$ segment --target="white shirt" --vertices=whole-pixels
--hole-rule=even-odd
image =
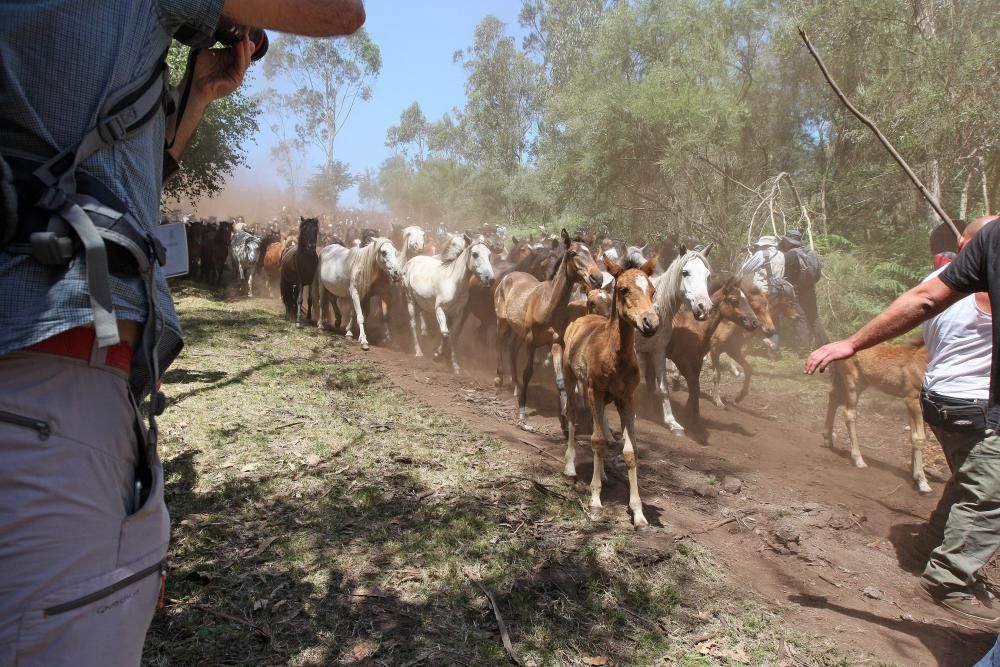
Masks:
[[[924,388],[945,396],[969,399],[988,399],[993,346],[992,333],[992,315],[976,305],[975,294],[963,298],[924,324],[923,335],[928,352],[928,364],[924,380]],[[924,282],[938,275],[943,267],[927,277]]]
[[[754,252],[741,268],[741,272],[753,274],[753,284],[759,289],[767,293],[780,287],[784,277],[784,255],[774,247],[765,247]]]

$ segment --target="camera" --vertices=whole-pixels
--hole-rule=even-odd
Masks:
[[[174,38],[184,44],[193,48],[210,48],[218,43],[231,47],[237,44],[243,39],[244,35],[248,35],[253,48],[250,60],[255,61],[260,59],[266,54],[269,45],[267,35],[264,29],[244,26],[229,22],[221,18],[214,33],[207,34],[188,24],[183,26],[175,32]]]
[[[250,60],[255,61],[260,59],[266,54],[269,45],[266,32],[260,28],[241,26],[220,21],[218,27],[213,36],[216,42],[232,47],[237,44],[243,39],[244,35],[248,35],[253,48]]]

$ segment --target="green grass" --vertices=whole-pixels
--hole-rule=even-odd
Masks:
[[[173,405],[161,420],[168,502],[173,522],[166,609],[157,614],[146,645],[144,665],[508,664],[489,602],[470,579],[478,579],[493,595],[524,665],[579,665],[586,656],[608,656],[612,665],[721,665],[786,663],[791,649],[800,665],[858,664],[860,658],[837,651],[830,643],[792,633],[772,613],[732,590],[707,551],[689,539],[667,548],[637,538],[624,514],[592,523],[579,504],[576,491],[505,451],[504,444],[424,405],[391,384],[384,369],[355,355],[339,338],[307,328],[297,330],[254,302],[220,302],[188,289],[177,303],[188,333],[188,348],[167,376]],[[542,490],[516,476],[539,481]]]

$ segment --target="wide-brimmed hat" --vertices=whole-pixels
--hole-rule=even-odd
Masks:
[[[766,235],[759,238],[755,245],[757,247],[777,247],[778,243],[777,238],[771,235]]]

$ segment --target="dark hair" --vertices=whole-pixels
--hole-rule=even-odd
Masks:
[[[931,256],[946,252],[957,252],[957,240],[954,234],[950,228],[946,223],[941,223],[930,232],[929,245]],[[963,220],[956,220],[954,221],[960,232],[964,231],[966,224]]]

